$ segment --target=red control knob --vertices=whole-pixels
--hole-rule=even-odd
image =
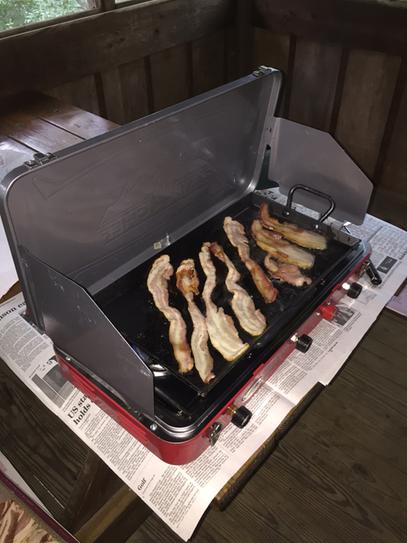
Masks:
[[[333,303],[328,305],[322,305],[320,308],[320,312],[323,318],[329,321],[331,321],[333,318],[336,312],[336,307]]]

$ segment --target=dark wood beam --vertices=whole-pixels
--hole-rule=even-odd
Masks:
[[[29,32],[0,40],[0,63],[2,71],[2,84],[0,88],[0,97],[26,90],[51,88],[93,73],[104,71],[183,43],[198,39],[230,24],[233,20],[234,4],[232,0],[153,0],[144,4],[136,4]]]
[[[407,46],[407,5],[400,2],[386,3],[373,0],[254,0],[254,14],[253,21],[256,26],[281,33],[291,33],[301,37],[328,42],[335,42],[343,44],[350,48],[359,48],[376,50],[393,54],[401,54]]]

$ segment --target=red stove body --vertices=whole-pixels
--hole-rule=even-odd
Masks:
[[[305,352],[312,344],[308,335],[322,318],[335,318],[335,306],[343,295],[359,295],[358,276],[368,264],[369,246],[343,230],[339,221],[363,222],[372,187],[370,182],[329,135],[273,116],[282,78],[277,70],[262,67],[249,76],[53,155],[38,156],[1,180],[0,202],[3,220],[27,304],[27,317],[52,339],[62,372],[79,388],[155,454],[168,463],[183,464],[193,460],[215,441],[229,422],[243,428],[250,419],[248,402],[295,348]],[[240,336],[250,346],[234,363],[228,363],[213,349],[215,379],[204,385],[195,370],[183,375],[179,374],[168,336],[168,323],[155,306],[145,283],[153,262],[160,254],[168,254],[175,269],[185,257],[197,260],[203,242],[218,241],[241,273],[241,283],[268,321],[264,333],[252,338],[238,326]],[[326,251],[314,251],[315,264],[308,274],[312,284],[299,288],[275,281],[279,294],[275,303],[265,304],[222,228],[225,216],[231,216],[244,226],[247,236],[265,198],[254,190],[261,177],[267,177],[287,199],[283,204],[268,200],[271,215],[309,230],[316,229],[329,240]],[[218,283],[213,295],[214,302],[230,314],[230,298],[224,286],[224,270],[217,269]],[[182,312],[190,338],[191,326],[185,300],[170,281],[170,302]],[[293,206],[294,192],[296,201],[318,212],[316,218],[300,212]],[[250,240],[251,257],[262,265],[265,254]],[[197,264],[201,288],[206,277]]]
[[[188,463],[196,459],[210,446],[214,445],[221,431],[232,422],[233,417],[241,410],[297,347],[298,338],[308,338],[313,329],[324,319],[329,320],[334,319],[337,303],[348,294],[348,286],[356,283],[369,261],[369,252],[363,258],[346,278],[342,284],[336,286],[325,300],[300,326],[295,335],[284,342],[270,358],[262,363],[239,391],[224,406],[195,436],[185,441],[180,442],[168,441],[156,435],[154,431],[139,422],[133,415],[82,373],[73,366],[71,360],[61,355],[56,356],[65,377],[70,381],[88,397],[153,453],[167,463],[180,465]],[[244,412],[243,417],[248,415]]]

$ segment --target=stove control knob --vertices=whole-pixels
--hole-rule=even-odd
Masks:
[[[244,428],[249,422],[252,416],[252,414],[250,410],[243,406],[240,407],[236,409],[235,409],[233,414],[231,418],[231,422],[236,426],[239,428]]]
[[[218,422],[216,422],[210,427],[208,435],[210,445],[213,446],[215,445],[219,437],[220,433],[222,429],[222,424]]]
[[[299,336],[296,341],[296,349],[303,353],[305,353],[308,351],[312,344],[313,339],[309,336],[304,334],[300,336]]]
[[[363,287],[359,283],[355,282],[352,283],[343,283],[342,288],[347,291],[346,292],[347,296],[348,296],[354,299],[358,298],[358,297],[362,291]]]

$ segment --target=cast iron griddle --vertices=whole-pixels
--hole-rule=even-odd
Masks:
[[[266,304],[257,290],[248,271],[241,261],[236,250],[229,242],[223,230],[223,218],[229,214],[244,225],[249,239],[252,258],[262,265],[266,253],[257,247],[250,235],[251,222],[258,216],[258,207],[246,199],[244,202],[219,215],[182,238],[134,270],[124,278],[114,284],[97,299],[107,315],[128,341],[143,357],[149,365],[162,366],[201,394],[205,394],[219,383],[232,366],[245,364],[255,355],[256,351],[277,337],[280,331],[294,315],[298,314],[307,302],[312,300],[315,289],[324,282],[325,277],[352,248],[330,237],[326,251],[312,251],[316,256],[314,267],[306,272],[313,281],[310,286],[297,288],[276,280],[272,281],[280,293],[277,299],[273,304]],[[257,337],[250,336],[240,326],[230,307],[231,296],[224,284],[227,268],[215,258],[213,259],[217,272],[217,286],[213,294],[213,300],[215,304],[224,308],[226,313],[232,316],[241,338],[251,346],[240,358],[231,363],[227,362],[210,344],[210,350],[214,360],[214,372],[216,377],[208,384],[203,384],[195,368],[187,374],[180,374],[168,336],[169,323],[154,304],[152,297],[147,288],[147,276],[154,260],[162,254],[169,254],[174,270],[174,274],[169,283],[169,303],[180,310],[187,325],[189,339],[192,331],[192,325],[185,299],[175,286],[175,271],[182,260],[188,258],[193,258],[199,276],[201,293],[205,280],[205,276],[201,268],[198,256],[202,244],[206,241],[216,241],[220,243],[241,274],[241,284],[252,296],[256,306],[266,317],[267,327],[264,333]],[[198,295],[194,300],[204,313],[204,305]]]

